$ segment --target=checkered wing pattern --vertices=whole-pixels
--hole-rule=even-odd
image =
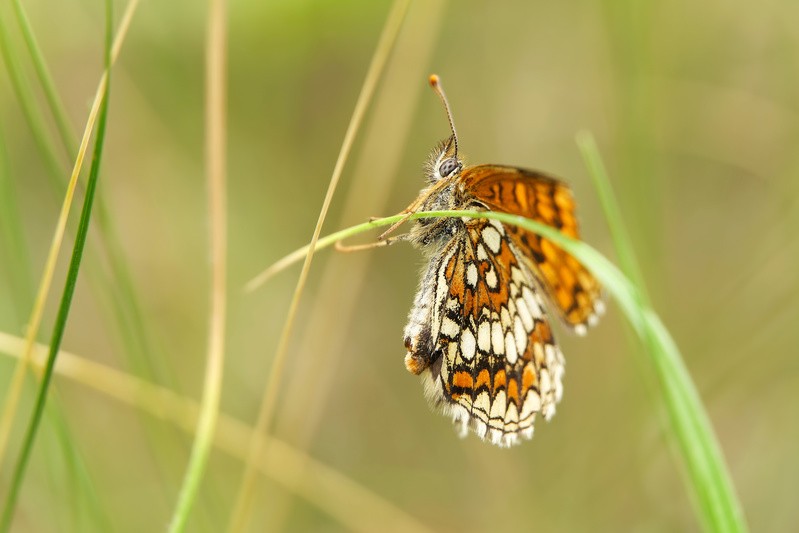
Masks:
[[[462,219],[463,226],[430,262],[421,283],[405,334],[407,369],[423,376],[428,397],[451,415],[464,435],[470,428],[481,437],[501,446],[509,446],[532,436],[535,415],[539,412],[548,420],[555,412],[555,406],[562,394],[563,357],[553,338],[537,288],[536,273],[515,241],[516,237],[501,223],[488,220]]]
[[[464,189],[491,210],[521,215],[556,228],[569,237],[579,238],[578,226],[575,214],[575,204],[568,186],[556,179],[537,172],[497,165],[480,165],[465,169],[460,177]],[[517,247],[529,261],[532,271],[562,320],[579,334],[585,334],[588,325],[594,325],[598,317],[605,309],[600,297],[601,290],[597,281],[576,259],[552,242],[538,235],[515,226],[506,226],[506,230]]]

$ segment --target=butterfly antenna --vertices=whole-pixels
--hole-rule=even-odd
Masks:
[[[440,98],[445,108],[451,129],[454,140],[455,148],[455,156],[457,159],[458,147],[458,140],[455,127],[454,122],[449,104],[438,75],[432,74],[429,78],[429,82],[432,88]]]
[[[436,182],[434,186],[427,190],[402,212],[404,216],[385,231],[378,237],[378,241],[383,241],[401,225],[405,222],[424,204],[425,200],[449,184],[449,180],[442,179]],[[454,141],[454,156],[457,160],[458,146],[458,141],[456,131],[449,104],[440,82],[440,78],[433,73],[429,78],[430,85],[442,101],[446,111]]]

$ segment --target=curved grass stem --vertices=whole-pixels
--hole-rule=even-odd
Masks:
[[[709,418],[676,344],[654,310],[650,307],[640,289],[604,256],[585,243],[565,236],[554,228],[517,215],[493,212],[459,211],[415,212],[409,219],[452,217],[486,218],[521,227],[549,239],[579,260],[596,276],[616,302],[642,342],[647,347],[648,361],[652,364],[660,382],[662,399],[669,416],[669,433],[677,442],[678,457],[688,472],[688,490],[699,504],[697,508],[699,520],[707,530],[741,532],[747,530],[745,520],[720,447]],[[399,214],[342,230],[319,240],[315,249],[327,247],[344,238],[348,238],[376,227],[392,225],[405,215]],[[303,256],[306,247],[288,255],[248,283],[250,290]]]

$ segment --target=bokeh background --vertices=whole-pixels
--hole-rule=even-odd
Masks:
[[[677,340],[718,434],[752,531],[799,530],[799,415],[798,197],[799,187],[799,4],[788,0],[754,2],[445,2],[413,2],[334,199],[323,234],[406,207],[422,185],[421,165],[435,142],[449,134],[445,117],[425,78],[433,71],[441,75],[452,105],[463,151],[472,163],[493,162],[536,168],[561,176],[575,188],[585,240],[613,259],[610,235],[573,137],[582,128],[595,133],[633,238],[655,308]],[[420,252],[403,245],[357,254],[317,254],[292,338],[272,433],[437,531],[651,531],[699,529],[666,433],[657,386],[640,348],[612,302],[600,326],[581,339],[559,331],[567,366],[565,396],[552,423],[539,422],[534,440],[508,451],[456,436],[449,421],[428,409],[419,382],[403,366],[402,332],[422,263]],[[98,189],[133,293],[115,276],[108,244],[93,230],[62,348],[196,399],[201,396],[206,354],[209,274],[203,116],[206,7],[202,2],[142,2],[114,70],[106,150]],[[299,269],[295,266],[249,295],[241,287],[262,269],[309,241],[340,145],[391,3],[384,1],[231,1],[229,7],[229,325],[222,409],[227,415],[253,423]],[[110,398],[95,388],[58,376],[17,512],[15,531],[159,531],[171,517],[192,440],[173,425]],[[8,181],[23,223],[17,232],[29,257],[21,258],[5,232],[0,248],[0,332],[22,336],[63,194],[4,71],[0,78],[0,115]],[[24,3],[76,135],[82,131],[102,68],[103,2],[37,0]],[[347,528],[334,514],[267,476],[259,478],[250,530],[335,531]],[[225,526],[241,475],[242,461],[214,451],[190,525],[191,531],[220,531]],[[7,486],[35,388],[30,379],[0,476],[0,488]],[[30,91],[43,115],[63,181],[71,166],[34,82]],[[34,77],[8,5],[0,13],[25,75]],[[39,340],[48,340],[68,258],[64,252]],[[5,392],[15,360],[0,356],[0,389]],[[342,500],[341,513],[369,513]],[[10,266],[24,260],[27,282]],[[141,309],[141,324],[128,311],[133,304]]]

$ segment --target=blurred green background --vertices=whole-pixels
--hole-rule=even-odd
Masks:
[[[799,415],[798,327],[799,191],[799,4],[788,0],[720,2],[442,2],[413,2],[335,197],[323,233],[401,210],[422,187],[421,166],[433,144],[449,133],[444,113],[425,80],[432,71],[441,76],[455,114],[462,150],[472,163],[502,163],[540,169],[567,179],[576,192],[585,240],[613,259],[610,235],[573,137],[582,128],[595,133],[634,240],[654,306],[677,341],[708,409],[753,532],[799,530]],[[699,528],[668,440],[654,379],[613,303],[600,326],[583,339],[558,331],[567,362],[565,396],[552,423],[538,422],[535,439],[508,451],[456,436],[449,421],[428,409],[418,380],[404,369],[402,333],[423,262],[419,252],[403,245],[357,254],[318,253],[299,311],[273,429],[276,436],[361,484],[436,531],[673,531]],[[209,274],[203,114],[206,7],[200,2],[142,2],[113,73],[108,132],[99,188],[135,297],[143,316],[141,327],[115,304],[121,283],[94,226],[63,345],[66,350],[163,385],[191,398],[200,398],[206,355]],[[253,421],[300,267],[293,267],[250,295],[241,288],[263,268],[309,241],[348,121],[390,5],[387,1],[231,1],[229,5],[229,326],[222,411],[236,418]],[[160,531],[169,521],[192,440],[170,424],[58,376],[16,515],[15,531]],[[63,195],[29,126],[5,70],[0,77],[0,109],[7,195],[20,212],[22,228],[0,233],[0,331],[22,336]],[[76,135],[82,131],[102,69],[103,3],[35,1],[24,3]],[[250,530],[335,531],[346,528],[332,514],[263,476],[258,485]],[[221,531],[225,526],[240,479],[242,461],[214,451],[190,525],[192,531]],[[0,487],[6,487],[35,391],[30,379],[0,476]],[[73,217],[40,337],[48,342],[77,218]],[[45,120],[62,179],[69,175],[72,160],[60,145],[37,85],[29,90]],[[1,5],[0,14],[26,77],[34,76],[9,5]],[[15,360],[0,356],[0,391],[6,391]],[[9,233],[23,239],[27,259],[9,241]],[[69,458],[68,447],[83,458],[84,473]],[[10,265],[25,263],[27,282]]]

